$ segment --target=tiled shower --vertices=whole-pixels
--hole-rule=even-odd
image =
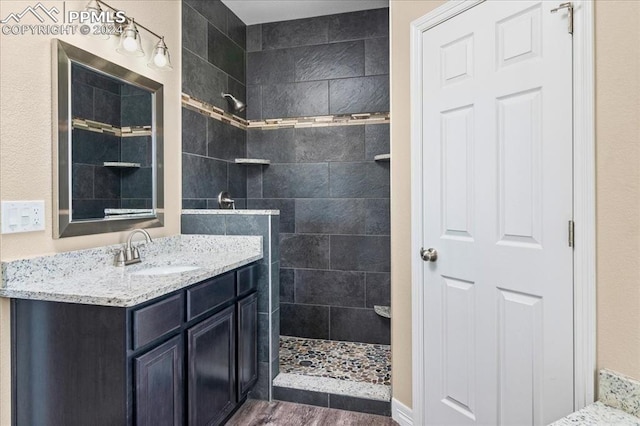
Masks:
[[[390,320],[375,313],[374,306],[388,306],[390,297],[389,208],[389,161],[375,161],[374,157],[389,153],[389,120],[367,120],[370,114],[389,112],[388,8],[249,26],[243,33],[241,21],[219,1],[183,1],[183,92],[192,98],[228,111],[227,103],[219,94],[226,91],[247,103],[246,125],[240,126],[183,107],[183,208],[217,208],[217,193],[227,189],[240,209],[280,209],[280,332],[283,337],[280,352],[290,354],[280,359],[280,378],[289,377],[274,388],[274,398],[387,414],[389,401],[367,388],[361,395],[294,380],[297,374],[340,380],[358,380],[367,386],[389,386]],[[269,160],[269,165],[245,165],[234,162],[238,158]],[[307,124],[295,126],[289,119],[301,119]],[[324,354],[325,363],[308,353]],[[362,374],[371,368],[374,374]]]

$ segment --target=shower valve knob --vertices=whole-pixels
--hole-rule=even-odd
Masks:
[[[437,250],[433,248],[429,248],[427,249],[421,248],[420,253],[421,258],[425,261],[434,262],[437,260],[438,256]]]

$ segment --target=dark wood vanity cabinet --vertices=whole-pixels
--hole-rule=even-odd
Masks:
[[[13,424],[18,426],[57,425],[72,426],[76,425],[197,426],[221,425],[246,397],[257,378],[257,276],[254,266],[249,266],[129,308],[16,299],[12,299],[13,403]]]

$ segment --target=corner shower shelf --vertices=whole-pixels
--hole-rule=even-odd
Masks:
[[[268,165],[272,162],[270,160],[264,159],[241,158],[240,158],[236,158],[235,161],[236,164],[255,165]]]
[[[104,162],[103,165],[105,167],[127,168],[140,168],[141,164],[139,163],[123,162]]]
[[[374,310],[379,316],[390,319],[391,317],[390,307],[388,306],[384,306],[374,305]]]
[[[375,156],[374,155],[374,160],[377,161],[390,161],[391,157],[391,154],[380,154]]]

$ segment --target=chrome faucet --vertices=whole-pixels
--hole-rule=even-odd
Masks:
[[[132,239],[134,235],[138,233],[142,233],[145,237],[147,243],[153,242],[152,241],[151,237],[147,231],[143,229],[134,229],[129,235],[127,239],[126,245],[116,253],[115,258],[115,266],[124,266],[139,263],[141,262],[140,256],[139,252],[137,248],[132,246]]]

